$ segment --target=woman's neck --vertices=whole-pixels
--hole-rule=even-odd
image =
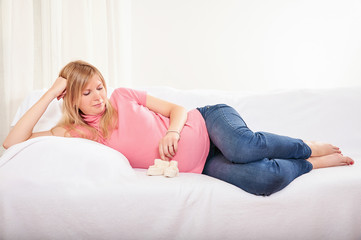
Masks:
[[[83,120],[89,125],[93,127],[94,127],[99,130],[98,127],[99,129],[99,124],[102,117],[105,111],[105,107],[104,110],[100,113],[97,115],[89,115],[81,113],[82,114],[80,114]]]

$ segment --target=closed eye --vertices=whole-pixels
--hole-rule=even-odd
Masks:
[[[84,91],[83,94],[85,96],[87,96],[91,93],[92,89],[91,87],[91,89],[89,88],[82,90]],[[101,82],[96,88],[97,91],[99,91],[103,90],[104,87]]]

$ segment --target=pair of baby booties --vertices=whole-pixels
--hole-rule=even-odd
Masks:
[[[148,168],[147,173],[148,176],[156,176],[163,175],[166,177],[175,177],[179,175],[178,162],[174,160],[169,161],[165,161],[160,159],[155,159],[154,164]]]

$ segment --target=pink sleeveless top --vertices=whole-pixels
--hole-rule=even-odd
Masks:
[[[165,134],[169,126],[169,118],[165,117],[150,110],[146,106],[146,92],[142,91],[124,88],[115,89],[110,98],[111,105],[118,111],[118,128],[113,131],[110,139],[99,139],[98,142],[102,143],[122,153],[129,161],[133,168],[147,168],[155,163],[153,159],[160,158],[158,147],[159,141]],[[181,138],[178,143],[178,150],[175,156],[172,160],[178,161],[179,170],[183,172],[202,173],[207,156],[208,156],[210,143],[204,119],[196,108],[188,112],[188,117],[184,127],[181,132]],[[83,116],[84,120],[90,125],[98,129],[101,115],[95,116]]]

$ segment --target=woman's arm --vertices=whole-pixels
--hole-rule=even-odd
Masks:
[[[180,138],[180,133],[187,119],[187,110],[183,107],[160,99],[147,94],[146,105],[150,110],[161,114],[166,117],[170,117],[170,124],[167,132],[165,136],[160,140],[159,145],[159,151],[161,159],[168,160],[172,159],[175,155],[178,149],[178,142]]]
[[[3,143],[3,147],[6,149],[10,147],[15,144],[28,140],[30,138],[41,136],[46,136],[53,135],[51,131],[47,131],[36,133],[31,133],[34,127],[41,117],[51,102],[56,98],[62,96],[65,90],[66,86],[66,79],[59,77],[48,91],[27,111],[11,130]],[[53,130],[54,135],[60,136],[64,136],[65,132],[65,129],[58,127]]]

